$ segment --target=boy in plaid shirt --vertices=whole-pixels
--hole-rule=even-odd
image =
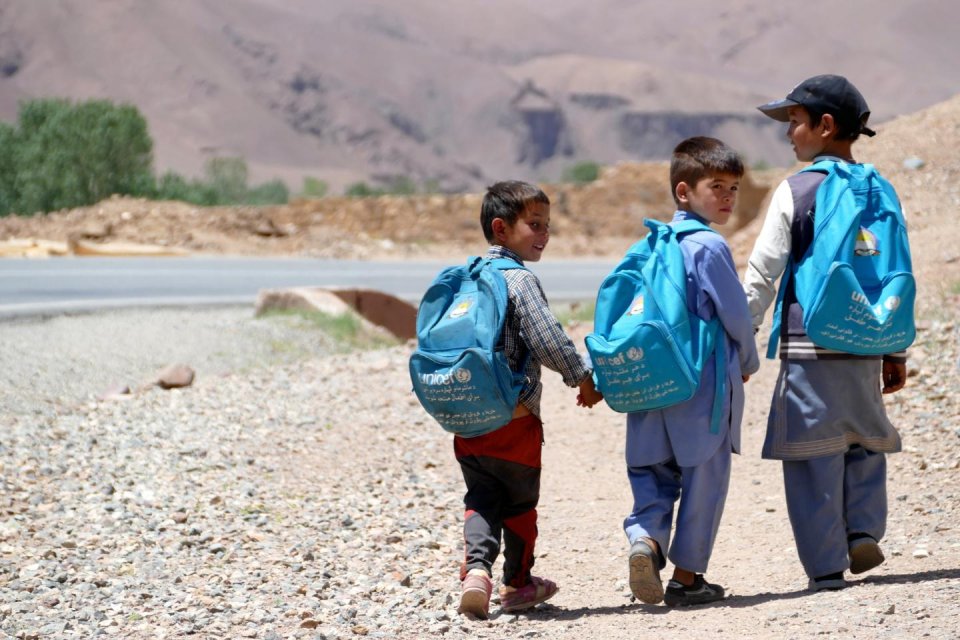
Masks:
[[[491,433],[472,438],[454,437],[454,450],[466,483],[464,536],[465,556],[461,571],[462,589],[460,613],[487,618],[492,587],[492,566],[500,550],[502,535],[504,550],[504,574],[499,592],[502,611],[512,611],[530,608],[552,597],[559,590],[555,582],[531,575],[537,531],[537,505],[539,497],[543,428],[540,416],[541,364],[560,373],[566,385],[579,388],[578,405],[591,407],[603,398],[594,386],[591,369],[586,366],[576,348],[550,310],[537,276],[526,269],[503,270],[508,290],[508,305],[504,328],[504,350],[512,369],[517,372],[526,360],[526,380],[510,422]],[[539,260],[549,240],[550,201],[543,191],[534,185],[517,181],[503,181],[490,186],[481,207],[481,226],[490,245],[486,258],[514,260],[521,265]]]

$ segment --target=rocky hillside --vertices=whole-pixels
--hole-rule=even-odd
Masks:
[[[487,0],[480,2],[329,0],[321,3],[257,0],[199,0],[183,4],[140,0],[31,2],[0,0],[0,121],[15,121],[19,101],[38,97],[103,98],[133,103],[146,115],[155,142],[156,168],[195,177],[214,156],[245,156],[255,183],[280,177],[295,191],[306,175],[326,180],[335,194],[352,182],[388,183],[399,175],[448,190],[475,191],[503,176],[554,182],[577,161],[620,162],[662,160],[677,141],[692,134],[712,134],[727,140],[754,162],[785,166],[792,158],[776,124],[758,114],[753,107],[782,93],[805,76],[828,71],[848,74],[869,97],[877,123],[948,98],[960,84],[960,42],[951,31],[960,14],[957,3],[940,0],[906,3],[893,0],[808,0],[801,12],[782,4],[741,0],[674,3],[603,0],[586,5],[574,0]],[[690,30],[690,16],[710,28]]]

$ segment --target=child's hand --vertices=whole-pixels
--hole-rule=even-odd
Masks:
[[[742,375],[742,381],[743,383],[747,383],[750,379],[751,376],[749,375]]]
[[[579,384],[579,392],[577,396],[577,405],[591,408],[603,399],[603,395],[595,388],[592,376],[588,376]]]
[[[882,393],[885,394],[893,393],[900,390],[904,387],[907,377],[905,364],[884,361],[882,364],[882,380],[883,384]]]

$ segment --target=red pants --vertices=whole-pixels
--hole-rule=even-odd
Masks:
[[[461,468],[467,489],[464,499],[465,509],[464,537],[465,541],[465,556],[461,571],[461,579],[470,569],[483,568],[489,573],[500,550],[501,534],[504,546],[504,569],[503,584],[521,588],[530,581],[530,572],[534,562],[534,550],[537,533],[536,523],[541,471],[542,423],[535,415],[528,415],[514,420],[493,432],[474,438],[454,437],[454,451]]]

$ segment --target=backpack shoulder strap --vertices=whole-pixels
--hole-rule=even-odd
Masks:
[[[837,161],[829,159],[822,159],[811,164],[801,170],[797,173],[814,172],[829,174],[839,163]]]
[[[677,236],[685,235],[699,231],[706,231],[714,233],[717,233],[716,230],[698,220],[688,219],[670,225]]]
[[[494,267],[500,270],[510,270],[515,269],[528,270],[525,266],[509,258],[495,258],[490,260],[490,264]]]
[[[704,329],[712,331],[712,338],[716,376],[710,423],[710,433],[718,434],[722,413],[723,403],[726,393],[726,357],[724,343],[725,338],[723,328],[719,321],[714,320],[712,329]],[[678,241],[684,236],[700,231],[717,232],[706,224],[694,219],[689,219],[667,224],[649,220],[644,222],[659,239],[669,240],[670,234]],[[686,288],[683,262],[679,258],[674,268],[673,278],[666,278],[671,281],[676,292],[681,295],[684,307],[682,311],[688,324],[692,315],[686,305]],[[657,288],[653,281],[644,276],[649,288]]]

